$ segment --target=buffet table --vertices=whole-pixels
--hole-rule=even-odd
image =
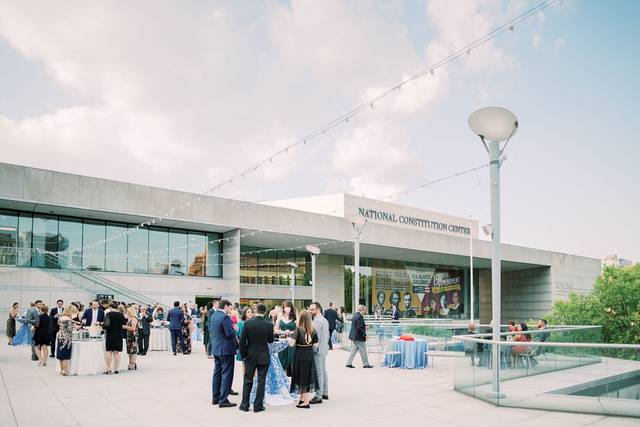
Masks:
[[[149,343],[149,351],[169,351],[171,348],[171,340],[170,333],[168,328],[151,328],[150,332]]]
[[[94,339],[83,341],[73,341],[72,346],[71,359],[69,365],[69,375],[91,375],[100,374],[106,370],[105,352],[106,353],[104,340],[100,339]],[[119,370],[127,370],[128,362],[128,355],[126,352],[126,343],[123,339],[123,350],[120,354],[120,359]]]

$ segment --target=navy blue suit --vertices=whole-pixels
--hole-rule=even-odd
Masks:
[[[212,353],[214,357],[214,368],[212,380],[212,402],[223,403],[228,402],[228,396],[231,389],[233,378],[236,351],[238,347],[236,333],[232,325],[231,318],[222,310],[217,310],[210,318],[210,328],[212,334],[210,338],[212,342]]]
[[[89,326],[91,325],[93,321],[92,316],[93,318],[93,313],[91,308],[89,308],[84,311],[81,320],[85,320],[86,318],[86,325]],[[104,312],[102,308],[98,308],[97,313],[97,322],[104,322]]]
[[[178,339],[180,340],[180,348],[183,349],[185,348],[184,344],[184,340],[182,334],[182,324],[184,320],[184,315],[182,309],[175,307],[169,311],[167,315],[167,320],[169,323],[169,328],[171,336],[171,342],[172,350],[175,355],[176,351],[176,347]]]

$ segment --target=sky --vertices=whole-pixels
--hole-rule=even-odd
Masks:
[[[0,0],[0,161],[199,193],[211,188],[453,52],[541,1],[460,0],[334,1],[227,1],[49,2]],[[565,0],[557,3],[470,53],[397,91],[354,118],[210,194],[253,202],[343,192],[378,198],[488,162],[485,150],[466,125],[470,112],[487,105],[502,105],[515,113],[521,126],[506,150],[507,158],[502,167],[502,241],[514,244],[600,258],[612,253],[640,262],[640,147],[638,143],[640,100],[640,1]],[[394,198],[392,202],[478,219],[482,225],[490,222],[488,168]]]

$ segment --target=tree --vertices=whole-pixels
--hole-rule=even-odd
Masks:
[[[633,266],[623,268],[607,267],[598,278],[592,292],[588,295],[570,294],[568,300],[555,302],[552,311],[548,316],[550,324],[580,325],[602,325],[602,342],[607,343],[640,344],[640,263]]]

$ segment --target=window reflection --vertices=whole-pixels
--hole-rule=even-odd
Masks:
[[[128,236],[128,271],[135,273],[148,273],[148,229],[144,228],[139,228],[136,226],[129,226],[130,232]]]
[[[60,217],[59,222],[59,251],[61,252],[58,257],[59,267],[67,269],[78,269],[83,268],[82,261],[83,233],[83,225],[81,219],[67,218]]]
[[[32,232],[33,218],[32,214],[20,212],[19,216],[18,227],[18,266],[31,266],[32,254],[31,250],[32,246]]]
[[[58,264],[56,255],[44,252],[56,252],[58,249],[58,220],[56,216],[46,215],[34,215],[33,222],[33,247],[35,250],[33,256],[33,266],[37,267],[52,268],[57,268]]]
[[[252,247],[241,247],[240,268],[240,283],[257,284],[278,285],[289,286],[291,283],[291,266],[287,263],[292,262],[296,263],[298,267],[295,271],[295,282],[296,286],[306,286],[310,284],[311,277],[310,256],[307,252],[302,251],[280,250],[272,250],[264,248]]]
[[[207,249],[206,241],[206,237],[204,233],[189,232],[188,239],[189,239],[188,252],[189,263],[188,274],[191,276],[205,276],[206,251]]]
[[[207,233],[206,237],[207,239],[207,249],[206,254],[207,256],[206,275],[210,277],[222,277],[222,242],[219,240],[221,235],[214,233]]]
[[[115,272],[127,272],[127,226],[123,224],[107,223],[106,230],[106,240],[105,270]]]
[[[17,241],[18,219],[17,215],[12,212],[8,212],[0,211],[0,265],[15,265],[17,257]]]
[[[187,267],[187,254],[188,236],[186,231],[176,230],[171,230],[169,234],[169,275],[185,275]]]
[[[106,228],[104,222],[96,221],[89,221],[85,220],[83,227],[83,248],[82,265],[83,269],[95,271],[102,271],[105,267],[105,244]]]
[[[169,270],[168,253],[169,234],[167,229],[157,228],[151,228],[149,231],[149,265],[150,273],[167,275]]]

